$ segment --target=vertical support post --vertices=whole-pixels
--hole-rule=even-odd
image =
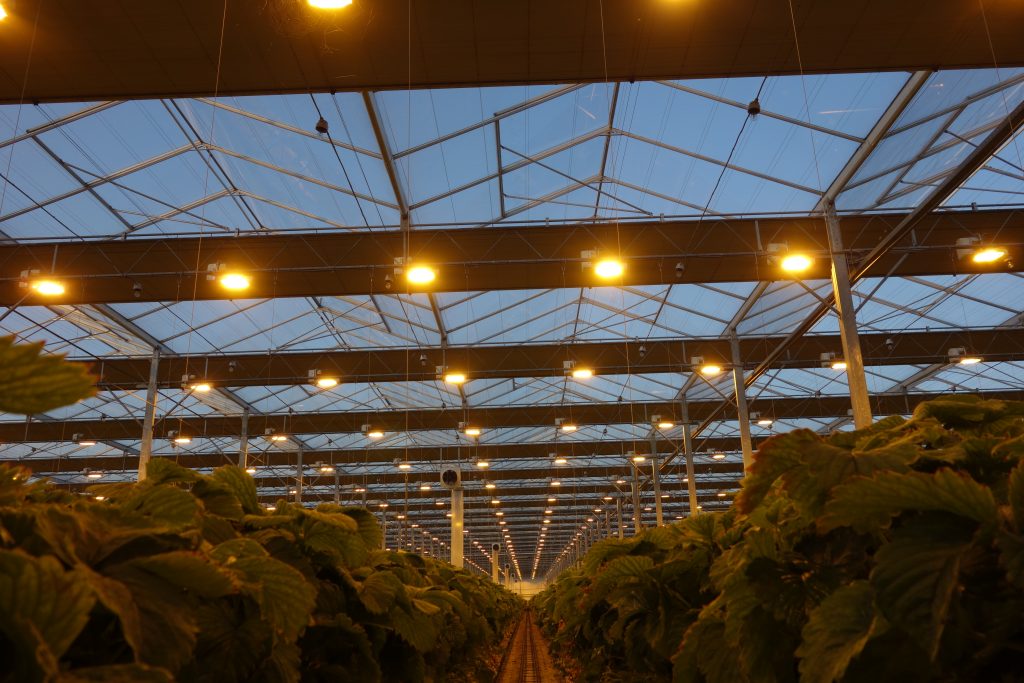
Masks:
[[[840,334],[846,366],[847,381],[851,399],[855,428],[860,429],[868,427],[872,424],[872,417],[863,359],[857,328],[856,313],[851,294],[848,263],[843,245],[839,221],[835,211],[834,203],[830,201],[825,208],[825,219],[828,233],[831,264],[832,282],[835,298],[835,306],[839,321]]]
[[[381,510],[382,532],[382,544],[381,549],[386,551],[387,547],[388,528],[387,525],[387,512],[386,508]]]
[[[689,511],[690,517],[699,513],[699,506],[697,494],[693,458],[693,453],[691,427],[689,419],[687,402],[684,396],[682,400],[683,434],[683,439],[687,485],[689,504]]]
[[[639,490],[639,475],[637,466],[631,463],[632,474],[631,491],[632,495],[634,527],[636,535],[640,534],[643,527],[642,525]]]
[[[492,544],[492,581],[495,583],[499,583],[500,560],[500,544],[494,543],[496,544]]]
[[[302,503],[303,489],[303,473],[304,469],[303,460],[303,449],[300,445],[297,450],[296,483],[295,492],[295,502],[300,504]]]
[[[735,400],[738,413],[743,464],[745,470],[752,464],[752,441],[750,425],[750,414],[745,392],[745,381],[738,337],[734,330],[730,337],[730,343],[732,359],[732,369],[735,393]]]
[[[655,498],[656,526],[660,527],[664,525],[663,509],[660,484],[659,459],[655,456],[652,460],[652,477],[653,491]]]
[[[157,391],[157,384],[160,354],[159,349],[154,349],[151,364],[146,399],[146,405],[142,431],[138,472],[138,482],[145,480],[149,463],[152,457],[154,424],[158,392]]]
[[[464,508],[463,491],[462,487],[452,488],[451,501],[451,510],[452,514],[451,523],[451,564],[461,570],[464,566],[463,548],[464,536],[463,532],[464,524]]]
[[[616,499],[616,506],[618,526],[618,539],[624,539],[625,535],[625,531],[623,515],[623,502],[621,497],[617,496]]]
[[[335,466],[334,479],[334,502],[337,506],[341,504],[340,479],[340,474]]]
[[[249,443],[249,439],[248,428],[250,412],[248,407],[243,408],[241,423],[241,431],[239,445],[239,449],[238,466],[243,469],[247,467],[247,462]]]
[[[605,519],[604,523],[605,533],[605,538],[611,538],[612,530],[611,532],[610,512],[607,510],[605,510]]]

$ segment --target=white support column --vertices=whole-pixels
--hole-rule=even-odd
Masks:
[[[847,258],[844,250],[839,220],[835,212],[834,204],[830,202],[825,208],[825,216],[829,242],[832,272],[832,281],[835,299],[835,306],[838,317],[849,391],[851,398],[855,426],[859,429],[869,427],[872,423],[872,417],[863,359],[857,327],[856,314],[851,291]]]
[[[652,461],[652,477],[653,491],[655,499],[656,525],[659,527],[664,526],[663,509],[661,493],[659,465],[660,466],[659,458],[653,456]]]
[[[341,504],[340,481],[340,474],[337,469],[337,466],[335,466],[334,479],[334,502],[337,506]]]
[[[499,583],[500,563],[500,544],[494,543],[491,548],[492,552],[491,558],[492,562],[492,581],[495,583]]]
[[[303,449],[300,445],[297,450],[296,480],[295,493],[295,502],[300,504],[302,503],[303,489],[303,473],[304,469],[303,460]]]
[[[752,463],[752,439],[749,419],[750,415],[745,390],[744,376],[739,341],[734,330],[730,337],[730,343],[732,359],[732,369],[734,384],[735,398],[738,414],[742,455],[745,471]]]
[[[451,538],[450,542],[451,550],[451,564],[461,570],[464,566],[463,548],[464,536],[463,532],[464,526],[464,512],[463,489],[459,487],[452,489],[451,500],[451,510],[452,514],[451,523]]]
[[[243,408],[241,423],[241,431],[239,445],[239,449],[238,466],[243,469],[247,467],[247,462],[249,443],[249,436],[248,431],[249,417],[250,413],[249,408]]]
[[[634,534],[639,535],[643,529],[641,517],[641,512],[639,490],[639,475],[637,466],[631,463],[632,475],[631,489],[633,506]]]
[[[699,503],[697,494],[693,458],[693,453],[691,429],[688,412],[688,406],[685,396],[682,400],[683,434],[685,463],[690,515],[692,516],[699,513]]]
[[[145,480],[149,463],[152,457],[154,429],[156,406],[158,398],[157,383],[160,353],[158,349],[154,349],[152,357],[148,384],[147,389],[145,414],[143,421],[138,472],[138,482]]]
[[[610,513],[606,508],[604,516],[605,518],[604,524],[605,532],[605,538],[611,538],[612,533],[610,517]]]
[[[618,539],[624,539],[625,535],[625,530],[623,514],[623,502],[621,496],[616,496],[616,506],[618,526]]]

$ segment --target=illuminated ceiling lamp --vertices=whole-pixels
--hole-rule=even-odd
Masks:
[[[577,380],[584,380],[592,378],[594,376],[594,372],[591,368],[578,366],[575,360],[565,360],[563,363],[563,372],[565,375]]]
[[[209,281],[216,281],[223,289],[233,292],[240,292],[248,289],[251,283],[251,278],[247,275],[239,271],[230,268],[224,263],[208,263],[206,279]]]
[[[188,435],[176,430],[169,431],[167,436],[171,440],[173,444],[182,445],[190,444],[192,440],[191,436]]]
[[[603,255],[596,249],[594,250],[585,250],[580,252],[581,263],[581,267],[583,271],[591,270],[598,278],[606,280],[612,280],[623,276],[625,269],[625,263],[616,256],[608,255]]]
[[[363,424],[361,427],[361,432],[368,438],[374,440],[381,439],[384,435],[384,431],[378,428],[373,427],[371,424]]]
[[[353,4],[353,0],[307,0],[308,5],[313,8],[325,10],[335,10],[345,8]]]
[[[308,371],[308,376],[311,383],[318,388],[325,390],[337,387],[340,383],[340,381],[337,377],[326,375],[319,369],[312,369]]]
[[[983,358],[979,356],[968,353],[964,347],[949,348],[948,355],[950,362],[962,365],[974,365],[982,362]]]
[[[775,266],[788,275],[801,275],[812,267],[814,260],[811,256],[805,253],[791,250],[787,243],[771,243],[767,245],[768,263]]]
[[[654,415],[651,419],[652,423],[657,429],[662,430],[669,430],[675,427],[675,423],[671,420],[665,419],[660,415]]]
[[[959,238],[956,243],[958,258],[962,261],[967,260],[976,265],[985,266],[1005,262],[1011,265],[1008,259],[1009,253],[1006,248],[998,245],[983,242],[979,236]]]
[[[567,418],[556,418],[555,425],[561,432],[566,433],[571,433],[577,431],[578,427]]]
[[[72,438],[73,441],[77,442],[78,445],[82,447],[89,447],[97,445],[97,440],[87,438],[81,433],[75,433]]]
[[[755,423],[759,426],[766,427],[770,427],[774,423],[773,419],[767,416],[762,416],[756,412],[750,412],[750,421]]]
[[[59,296],[63,295],[66,290],[65,285],[59,280],[51,278],[40,277],[40,271],[35,269],[22,271],[20,275],[19,287],[23,289],[28,289],[37,294],[48,297]]]
[[[478,438],[482,433],[480,428],[465,422],[460,422],[458,428],[461,433],[470,438]]]
[[[2,4],[0,4],[0,22],[8,17],[8,14],[6,10]]]
[[[275,429],[271,428],[268,428],[264,430],[264,435],[266,439],[274,443],[280,443],[284,442],[288,440],[288,436],[284,434],[277,433]]]
[[[696,369],[701,375],[708,378],[718,376],[723,370],[722,365],[712,362],[708,362],[701,356],[694,356],[690,358],[691,367]]]
[[[825,352],[820,354],[820,365],[824,368],[830,368],[836,371],[845,371],[847,368],[847,364],[845,360],[835,352]]]

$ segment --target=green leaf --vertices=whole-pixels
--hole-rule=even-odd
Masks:
[[[426,653],[433,649],[439,634],[439,624],[425,614],[418,611],[407,611],[402,608],[395,608],[388,614],[394,630],[400,637],[411,645],[420,653]]]
[[[5,662],[3,667],[19,672],[19,678],[23,680],[36,676],[28,672],[37,671],[36,652],[42,647],[53,663],[62,656],[86,624],[95,599],[78,572],[68,572],[52,557],[33,557],[18,551],[0,550],[0,631],[15,644],[19,660],[15,662]]]
[[[946,515],[933,515],[909,520],[894,532],[892,541],[882,546],[875,555],[876,564],[870,575],[870,581],[876,592],[876,605],[887,620],[907,633],[934,661],[959,578],[962,559],[970,549],[975,528],[972,523]]]
[[[66,362],[63,355],[42,355],[43,343],[39,342],[26,344],[14,344],[14,337],[0,337],[0,412],[5,412],[28,415],[40,413],[71,404],[96,394],[96,377],[89,374],[86,364]]]
[[[997,538],[997,544],[1000,550],[1000,561],[1007,573],[1007,578],[1019,588],[1024,589],[1024,536],[1003,531]]]
[[[811,612],[802,632],[802,642],[795,653],[800,659],[801,683],[830,683],[841,679],[851,659],[861,652],[870,637],[875,624],[872,587],[867,581],[856,581],[837,590]]]
[[[254,479],[245,472],[241,467],[231,466],[225,466],[214,470],[213,479],[232,492],[235,496],[246,514],[260,514],[262,510],[258,502]]]
[[[404,588],[399,579],[391,571],[378,571],[368,576],[362,583],[359,590],[359,599],[367,610],[374,614],[382,614],[387,612],[395,602],[399,594]]]
[[[383,535],[375,515],[364,508],[348,507],[344,509],[344,514],[355,520],[358,526],[358,533],[362,537],[365,544],[369,549],[376,549],[381,547],[383,540]]]
[[[117,504],[122,511],[137,514],[155,523],[173,528],[185,527],[194,523],[198,508],[195,498],[187,491],[169,485],[141,486],[133,487]]]
[[[862,534],[888,526],[892,517],[906,510],[943,511],[971,519],[986,525],[997,524],[997,507],[991,490],[972,479],[969,475],[944,467],[933,474],[913,473],[882,472],[870,477],[857,478],[835,489],[819,522],[819,528],[826,532],[841,526],[849,526]]]
[[[106,576],[87,570],[88,582],[103,605],[118,618],[124,638],[134,652],[136,663],[158,666],[176,672],[191,656],[198,628],[188,602],[183,600],[161,580],[123,565],[108,570],[115,576]]]
[[[153,457],[147,466],[146,483],[152,485],[179,483],[190,483],[199,480],[201,476],[194,470],[182,466],[173,461],[170,457]]]
[[[235,588],[230,573],[209,561],[201,553],[182,551],[175,551],[136,558],[124,564],[148,573],[168,583],[189,591],[204,598],[216,598],[234,592]]]
[[[293,640],[307,624],[315,604],[316,590],[301,573],[289,565],[271,557],[243,556],[230,563],[229,568],[243,578],[260,607],[264,619],[288,641]]]

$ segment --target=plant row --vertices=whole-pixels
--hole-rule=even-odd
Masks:
[[[579,567],[565,573],[535,601],[543,626],[554,640],[554,649],[574,653],[583,680],[664,680],[717,683],[755,682],[1020,681],[1024,653],[1024,404],[953,396],[919,405],[910,419],[889,418],[863,430],[824,437],[803,429],[768,440],[757,454],[729,511],[704,514],[624,540],[607,540],[595,545]]]
[[[88,498],[63,492],[46,483],[29,483],[26,470],[0,466],[0,681],[194,681],[229,682],[486,680],[486,652],[520,609],[519,599],[490,581],[418,555],[381,550],[381,532],[373,515],[365,509],[322,505],[314,510],[281,501],[271,514],[258,505],[254,481],[239,468],[225,467],[205,476],[157,458],[145,483],[94,486]]]

